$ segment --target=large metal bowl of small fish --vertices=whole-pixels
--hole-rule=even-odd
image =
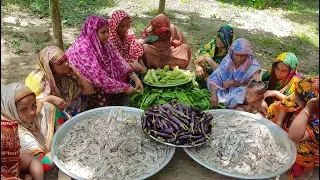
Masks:
[[[170,147],[154,141],[146,136],[141,130],[141,118],[143,111],[136,108],[121,106],[111,106],[107,107],[98,108],[83,112],[73,117],[63,124],[55,134],[52,143],[51,150],[53,161],[59,169],[69,176],[77,180],[92,179],[145,179],[155,174],[165,167],[171,159],[175,151],[175,147]]]
[[[190,157],[203,166],[211,170],[223,175],[235,178],[246,179],[265,179],[277,176],[282,174],[292,167],[296,158],[296,147],[294,142],[289,139],[287,133],[277,125],[266,119],[260,116],[246,112],[234,110],[220,109],[206,111],[211,114],[212,113],[214,126],[211,132],[211,140],[207,141],[203,146],[192,148],[184,148],[184,150]]]

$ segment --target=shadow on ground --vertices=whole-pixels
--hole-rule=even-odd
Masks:
[[[256,57],[264,69],[268,69],[276,57],[283,52],[291,52],[295,53],[299,60],[299,71],[304,74],[307,74],[311,72],[319,73],[318,63],[319,61],[319,56],[313,51],[318,48],[311,42],[301,37],[292,36],[284,37],[277,37],[272,33],[259,30],[249,31],[245,29],[235,28],[235,33],[238,38],[242,37],[248,39],[252,44]],[[192,50],[193,59],[197,57],[198,55],[197,51],[200,47],[214,38],[219,28],[223,25],[228,24],[232,25],[234,22],[219,20],[221,19],[209,18],[202,18],[199,13],[190,12],[175,10],[176,11],[168,10],[165,13],[171,18],[171,22],[177,26],[184,34]],[[149,11],[141,13],[147,17],[133,16],[133,23],[132,25],[135,30],[137,37],[142,32],[146,24],[150,22],[157,13],[156,11]]]

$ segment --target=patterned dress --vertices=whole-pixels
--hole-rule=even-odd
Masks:
[[[297,95],[301,99],[306,102],[315,97],[319,94],[319,78],[310,79],[310,78],[308,79],[301,80],[297,83],[295,83],[295,92],[288,97],[281,101],[277,101],[270,105],[266,118],[273,122],[277,121],[279,110],[281,110],[287,113],[287,115],[284,120],[282,127],[285,131],[289,131],[290,126],[295,119],[296,116],[300,113],[303,108],[298,106],[295,100]],[[307,171],[313,168],[319,166],[319,109],[316,109],[310,114],[306,131],[307,131],[311,137],[311,140],[307,142],[296,142],[297,152],[297,156],[296,161],[292,168],[287,172],[290,180],[291,180],[295,177],[303,175]]]
[[[71,46],[67,51],[66,54],[71,64],[73,64],[84,78],[90,82],[96,88],[96,93],[89,96],[88,109],[110,105],[113,105],[113,102],[118,102],[118,97],[123,97],[122,93],[131,86],[128,82],[129,77],[133,71],[133,70],[126,61],[120,54],[116,48],[109,42],[103,43],[98,39],[97,30],[107,24],[107,20],[100,16],[90,16],[83,25],[82,32],[80,36]]]
[[[218,101],[229,108],[233,108],[239,104],[243,104],[245,97],[245,87],[231,87],[227,89],[223,89],[223,82],[225,81],[232,80],[237,81],[241,83],[247,83],[260,68],[260,65],[253,55],[252,49],[250,43],[247,39],[240,38],[235,41],[229,49],[228,53],[222,61],[220,65],[209,77],[207,81],[207,86],[210,92],[211,90],[210,84],[217,86],[217,93]],[[235,64],[233,54],[233,52],[245,54],[247,55],[247,58],[241,66],[237,69],[235,69]]]

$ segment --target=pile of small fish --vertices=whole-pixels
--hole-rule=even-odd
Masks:
[[[142,119],[142,127],[145,133],[153,137],[162,142],[177,145],[193,146],[203,144],[210,136],[212,124],[211,122],[213,118],[211,114],[204,113],[197,109],[181,104],[174,100],[169,103],[161,105],[158,104],[145,111],[145,115]]]
[[[131,114],[124,112],[120,109],[115,109],[107,113],[97,114],[79,123],[74,128],[70,129],[61,143],[57,148],[57,155],[60,160],[70,172],[80,177],[88,179],[133,179],[149,173],[159,167],[159,166],[167,156],[169,152],[168,146],[156,142],[145,136],[141,130],[141,126],[140,119]]]
[[[260,175],[275,172],[284,166],[289,160],[289,153],[285,150],[286,149],[275,142],[274,138],[265,125],[258,123],[252,118],[239,114],[234,113],[230,115],[222,115],[212,121],[216,124],[212,129],[212,140],[205,145],[200,147],[189,149],[196,157],[200,159],[208,165],[223,170],[245,175]]]

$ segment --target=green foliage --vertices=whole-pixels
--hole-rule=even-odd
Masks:
[[[20,46],[21,48],[21,44],[19,40],[15,39],[11,41],[10,42],[9,47],[13,48],[12,54],[13,53],[20,53],[21,51]]]
[[[62,0],[59,5],[61,16],[61,20],[63,24],[68,26],[81,24],[85,21],[88,16],[94,14],[98,12],[102,9],[110,7],[114,7],[116,4],[116,0],[76,0],[78,1],[70,0]],[[50,0],[13,0],[11,1],[5,1],[3,5],[10,4],[16,4],[22,6],[25,10],[34,14],[40,17],[49,17],[50,14],[49,3]],[[98,15],[104,15],[103,13]]]

